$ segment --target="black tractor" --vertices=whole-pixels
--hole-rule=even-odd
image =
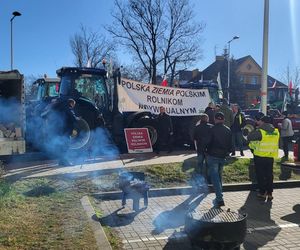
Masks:
[[[110,137],[104,128],[104,120],[103,116],[107,116],[109,112],[109,100],[106,82],[106,71],[103,69],[64,67],[56,71],[61,80],[59,91],[59,97],[53,100],[45,109],[41,115],[44,121],[43,130],[43,145],[44,149],[51,152],[61,150],[73,150],[81,153],[85,151],[94,151],[97,145],[100,146],[104,139]],[[77,120],[71,124],[70,119],[66,118],[69,111],[69,103],[70,99],[75,100],[76,104],[73,110]],[[99,139],[96,146],[96,138]]]

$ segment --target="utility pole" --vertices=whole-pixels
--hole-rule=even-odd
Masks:
[[[269,0],[265,0],[264,3],[264,18],[263,37],[263,50],[262,65],[262,69],[261,88],[261,110],[266,116],[267,112],[267,86],[268,66],[268,43],[269,23]]]

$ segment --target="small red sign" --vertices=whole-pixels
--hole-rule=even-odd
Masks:
[[[125,132],[126,144],[127,142],[128,153],[136,153],[153,152],[151,143],[149,133],[147,128],[127,128],[123,130],[125,131]]]

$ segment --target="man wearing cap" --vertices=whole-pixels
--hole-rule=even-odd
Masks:
[[[232,135],[231,131],[228,127],[224,125],[225,118],[223,112],[217,112],[215,115],[215,126],[211,128],[211,132],[209,136],[207,154],[208,172],[215,191],[216,197],[213,202],[215,208],[219,208],[225,205],[223,198],[222,189],[222,175],[223,167],[225,163],[225,159],[231,151],[232,147]]]
[[[272,120],[270,116],[264,116],[257,121],[258,126],[256,130],[252,131],[247,138],[250,143],[254,156],[254,161],[257,178],[257,182],[259,190],[258,197],[270,201],[273,199],[272,193],[273,191],[273,168],[274,158],[278,157],[279,132],[271,123]]]

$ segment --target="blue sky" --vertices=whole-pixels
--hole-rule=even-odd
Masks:
[[[10,20],[12,11],[19,11],[23,15],[14,19],[14,67],[26,75],[41,75],[45,73],[54,78],[56,69],[62,66],[68,66],[72,65],[74,58],[71,52],[69,42],[70,36],[79,30],[81,24],[103,33],[102,25],[109,24],[112,20],[110,14],[113,4],[113,0],[2,0],[0,4],[0,70],[10,70]],[[191,0],[197,19],[207,24],[203,34],[203,59],[195,64],[191,69],[196,68],[203,69],[213,62],[215,57],[215,45],[217,54],[222,53],[224,47],[233,36],[238,35],[241,39],[231,42],[231,52],[235,58],[251,55],[261,65],[262,56],[263,14],[264,0]],[[300,0],[270,0],[269,58],[269,74],[280,79],[288,64],[292,68],[300,65]],[[129,58],[120,53],[120,61],[129,62]]]

